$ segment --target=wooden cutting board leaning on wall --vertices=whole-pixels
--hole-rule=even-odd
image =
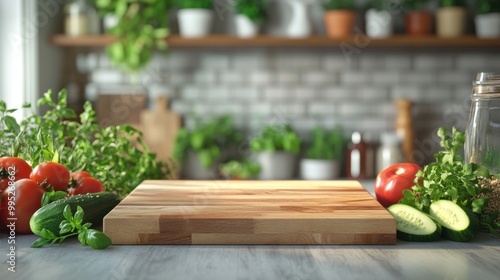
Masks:
[[[181,126],[181,116],[174,112],[168,111],[168,97],[158,97],[155,99],[156,109],[154,110],[143,110],[140,115],[140,121],[142,130],[144,135],[144,139],[151,151],[157,153],[157,159],[163,161],[172,161],[171,157],[176,135]]]
[[[104,231],[112,240],[113,244],[310,244],[396,244],[396,222],[390,213],[383,207],[356,181],[237,181],[223,180],[201,181],[160,180],[158,181],[145,181],[120,202],[104,219]]]

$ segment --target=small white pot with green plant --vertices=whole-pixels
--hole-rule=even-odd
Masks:
[[[266,16],[267,0],[235,0],[235,8],[236,12],[235,21],[236,33],[238,37],[244,38],[248,38],[255,37],[259,32],[260,26],[265,22]]]
[[[301,141],[295,131],[288,125],[271,125],[263,128],[258,136],[250,140],[250,150],[254,153],[256,162],[260,165],[261,169],[259,176],[259,179],[268,180],[278,180],[293,179],[295,174],[295,169],[296,157],[300,151]]]
[[[256,179],[260,172],[260,166],[258,163],[247,158],[240,160],[232,160],[226,163],[222,164],[220,169],[221,175],[227,179],[236,180],[241,180]]]
[[[500,37],[500,1],[496,0],[476,0],[476,14],[475,18],[476,32],[477,37],[482,38],[495,38]]]
[[[191,38],[202,37],[207,35],[211,32],[213,21],[212,0],[177,0],[177,5],[179,9],[178,14],[179,31],[181,36],[187,38]]]
[[[391,0],[375,0],[370,2],[369,8],[366,12],[365,16],[366,24],[366,32],[368,37],[375,38],[383,38],[390,37],[393,33],[393,17],[390,10],[391,6]]]
[[[305,158],[301,159],[300,164],[300,168],[301,178],[307,180],[329,180],[339,178],[342,159],[345,151],[346,141],[341,129],[338,127],[330,131],[327,131],[318,126],[312,131],[312,140],[311,145],[307,151]]]
[[[181,177],[185,179],[194,179],[198,180],[209,179],[216,179],[218,176],[218,166],[224,159],[224,151],[221,149],[228,149],[232,146],[238,145],[242,140],[242,136],[233,126],[233,122],[231,116],[222,116],[205,122],[197,121],[195,127],[191,130],[186,128],[182,128],[178,131],[173,151],[173,158],[182,166],[181,171]]]

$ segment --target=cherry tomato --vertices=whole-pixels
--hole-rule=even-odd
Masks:
[[[378,202],[385,207],[398,203],[401,198],[403,198],[403,190],[412,188],[417,172],[423,169],[419,165],[411,163],[397,163],[389,166],[380,172],[376,178],[375,187],[375,193]]]
[[[35,182],[29,179],[22,179],[15,182],[12,188],[8,188],[2,192],[4,201],[4,205],[0,212],[0,218],[9,231],[15,227],[15,232],[20,233],[31,233],[30,225],[29,224],[31,216],[41,207],[41,199],[44,192],[44,189]],[[7,218],[15,218],[15,220],[10,220]],[[13,225],[12,228],[8,226]]]
[[[42,186],[42,187],[47,188],[53,187],[54,190],[57,191],[65,190],[68,186],[70,179],[70,174],[68,170],[64,165],[53,162],[46,162],[38,165],[34,168],[29,178]]]
[[[77,171],[70,174],[71,177],[70,184],[71,187],[76,187],[80,182],[83,178],[88,177],[92,177],[89,172],[83,171]]]
[[[16,181],[22,179],[29,178],[32,171],[31,166],[27,162],[20,158],[14,157],[0,157],[0,177],[3,178],[9,177],[10,175],[14,175]]]
[[[105,188],[101,182],[96,179],[92,177],[84,177],[76,187],[72,187],[68,189],[68,196],[71,196],[79,194],[83,194],[101,192],[105,191]]]

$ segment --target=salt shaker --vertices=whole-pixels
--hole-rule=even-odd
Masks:
[[[465,134],[466,138],[464,152],[465,163],[475,163],[485,167],[493,174],[500,174],[500,73],[487,73],[483,72],[476,74],[473,84],[470,113]]]

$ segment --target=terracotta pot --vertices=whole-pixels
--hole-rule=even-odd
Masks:
[[[433,21],[433,14],[427,11],[413,11],[406,14],[405,20],[406,30],[407,34],[412,35],[428,35],[432,33]]]
[[[328,37],[336,38],[340,38],[352,35],[353,32],[353,28],[355,24],[356,17],[356,13],[351,10],[331,10],[325,12],[324,17],[325,24]]]
[[[444,37],[448,38],[453,37],[457,37],[463,35],[465,32],[467,20],[467,10],[462,7],[446,7],[440,8],[436,11],[436,32],[439,37]]]

